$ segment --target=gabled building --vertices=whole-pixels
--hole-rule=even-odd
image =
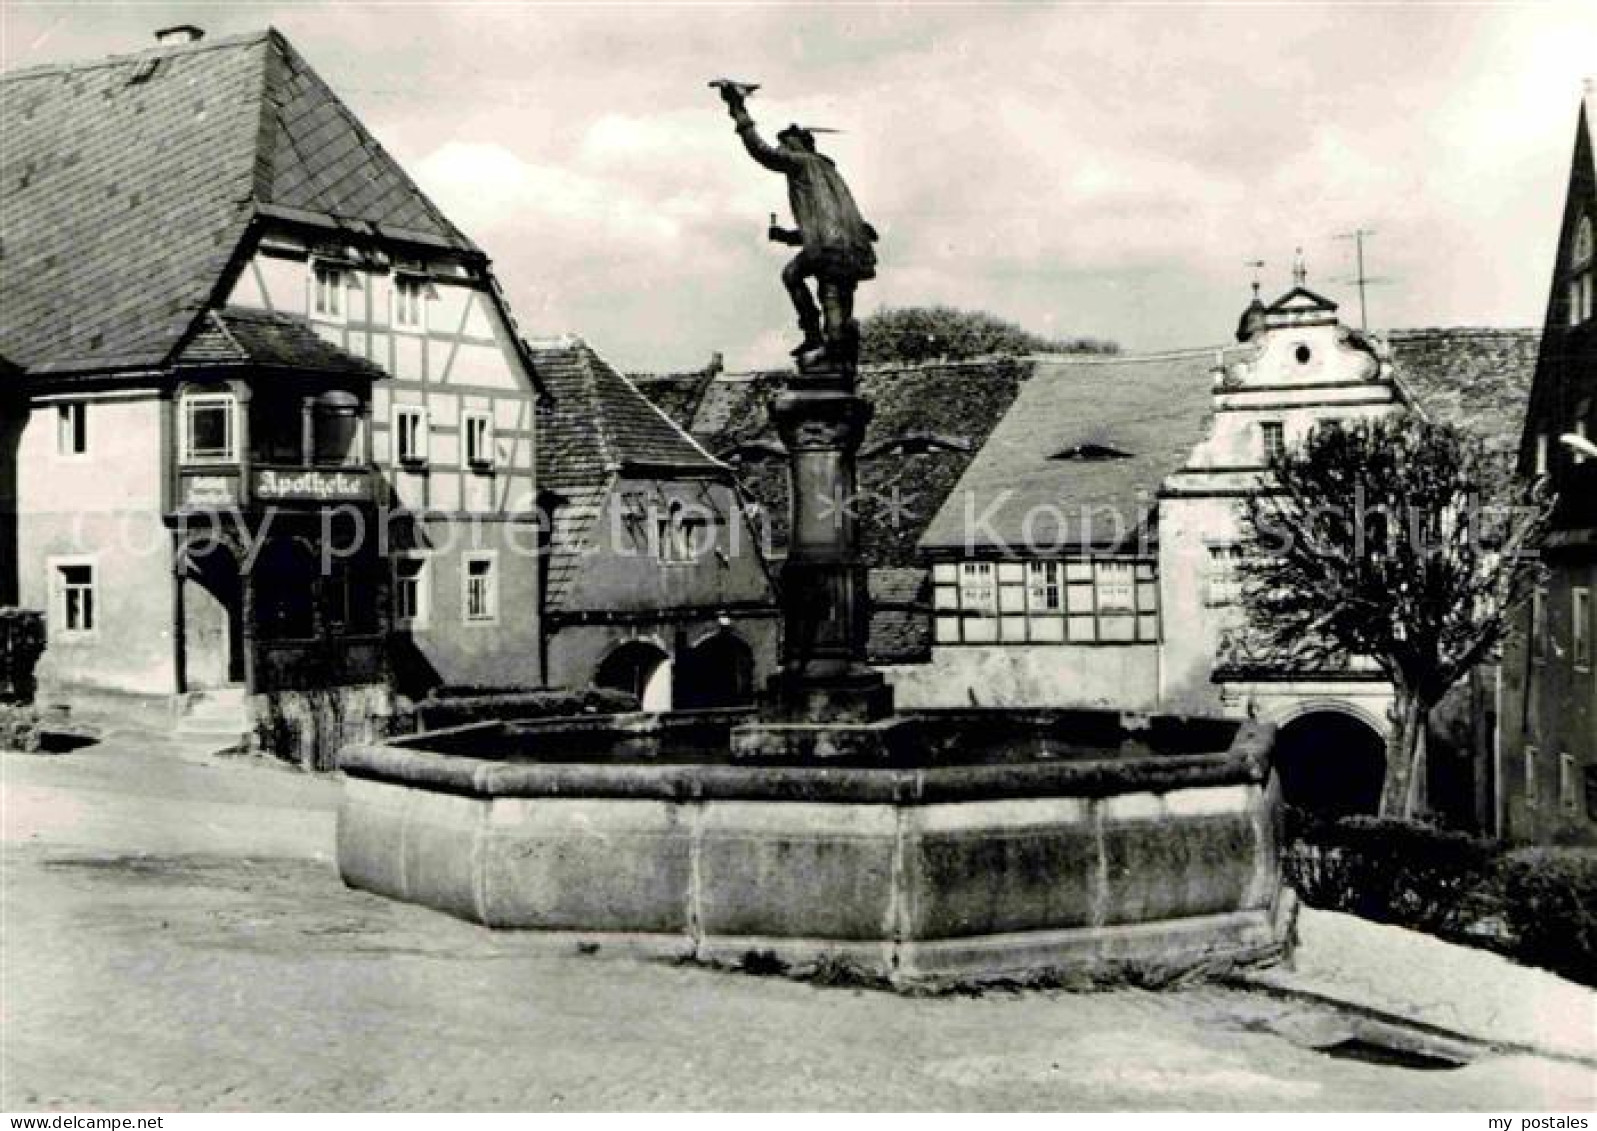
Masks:
[[[16,540],[21,603],[46,609],[49,646],[39,673],[47,697],[63,700],[110,694],[196,708],[222,730],[274,719],[324,751],[342,738],[323,725],[381,715],[396,667],[409,683],[541,683],[534,433],[535,375],[483,252],[439,211],[280,34],[271,31],[207,41],[196,28],[174,28],[149,50],[95,62],[26,68],[0,78],[0,235],[0,351],[17,369],[3,378],[14,399]]]
[[[1501,834],[1511,839],[1597,844],[1597,669],[1593,659],[1593,593],[1597,591],[1597,460],[1587,438],[1597,436],[1597,204],[1593,130],[1597,123],[1597,96],[1588,90],[1579,111],[1539,358],[1520,447],[1518,467],[1523,477],[1549,476],[1558,498],[1552,531],[1541,551],[1548,575],[1505,649],[1499,733],[1499,816]]]
[[[1244,621],[1239,603],[1240,501],[1261,488],[1272,449],[1297,442],[1319,422],[1387,413],[1430,402],[1442,416],[1500,431],[1494,412],[1525,388],[1535,355],[1533,334],[1507,331],[1398,331],[1381,340],[1341,324],[1334,304],[1300,284],[1269,306],[1257,301],[1244,313],[1234,345],[1140,357],[1055,359],[1037,366],[920,540],[933,575],[931,662],[892,671],[898,701],[905,706],[1086,706],[1253,717],[1282,725],[1278,756],[1288,800],[1333,812],[1373,811],[1379,800],[1391,689],[1368,662],[1312,671],[1258,663],[1235,644]]]
[[[540,433],[539,484],[551,523],[544,620],[550,682],[568,686],[598,685],[634,693],[647,710],[695,710],[749,705],[776,663],[780,620],[760,525],[755,523],[730,467],[712,456],[584,342],[571,340],[531,345],[532,357],[551,397],[551,410]]]

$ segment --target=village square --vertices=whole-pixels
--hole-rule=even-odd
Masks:
[[[1590,11],[1370,10],[1354,32],[1315,6],[1120,12],[1083,7],[664,10],[616,27],[601,10],[438,6],[400,9],[175,6],[88,17],[50,4],[5,11],[0,103],[0,1107],[8,1111],[730,1110],[1589,1111],[1597,1106],[1597,510],[1597,49]],[[1424,74],[1402,90],[1442,126],[1394,124],[1379,91],[1329,77],[1362,34],[1392,53],[1406,40],[1536,59],[1537,128],[1504,132],[1526,160],[1475,170],[1443,134],[1519,71],[1453,94]],[[1304,60],[1200,80],[1204,60],[1272,36]],[[1184,86],[1209,154],[1186,129],[1145,76]]]

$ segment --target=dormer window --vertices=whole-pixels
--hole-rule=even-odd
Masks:
[[[1594,239],[1592,218],[1584,215],[1579,221],[1573,245],[1570,266],[1571,273],[1567,286],[1568,324],[1572,326],[1579,325],[1591,319],[1593,314],[1594,296],[1593,244]]]
[[[702,542],[707,525],[705,516],[694,512],[680,500],[674,500],[658,523],[656,552],[659,560],[666,563],[686,564],[696,562],[702,549]]]
[[[1129,453],[1104,443],[1087,442],[1068,447],[1054,454],[1049,458],[1057,460],[1088,462],[1097,462],[1129,459],[1133,456]]]

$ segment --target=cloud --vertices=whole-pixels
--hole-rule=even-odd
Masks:
[[[860,294],[860,307],[938,301],[988,310],[1041,329],[1116,337],[1132,348],[1201,344],[1225,337],[1247,295],[1248,259],[1267,259],[1266,286],[1285,287],[1294,247],[1305,246],[1313,282],[1345,301],[1352,246],[1335,237],[1355,225],[1376,228],[1369,269],[1396,281],[1371,293],[1376,324],[1534,324],[1542,318],[1581,77],[1591,72],[1597,9],[1588,3],[1529,5],[1020,5],[1000,8],[782,5],[635,7],[193,5],[184,14],[216,35],[277,25],[447,212],[489,251],[528,330],[582,332],[626,367],[697,366],[719,349],[733,366],[781,361],[793,319],[775,274],[787,252],[763,241],[767,214],[786,211],[782,181],[747,161],[707,80],[727,73],[765,84],[750,106],[767,131],[793,120],[845,129],[825,139],[866,214],[883,233],[881,276]],[[113,6],[82,12],[0,4],[0,43],[8,66],[136,49],[149,39],[148,10]]]

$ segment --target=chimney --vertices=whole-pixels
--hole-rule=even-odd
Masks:
[[[200,28],[194,25],[184,24],[158,29],[155,33],[156,43],[161,46],[173,46],[194,43],[203,39],[205,32]]]

